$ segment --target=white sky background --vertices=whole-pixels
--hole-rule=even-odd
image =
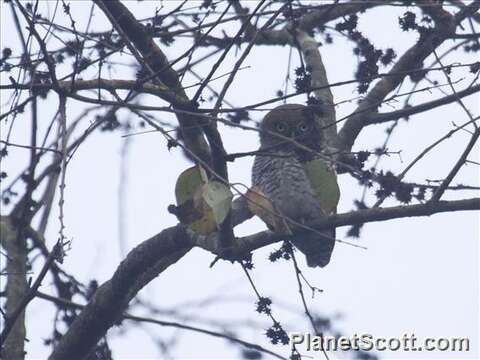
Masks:
[[[311,283],[325,291],[311,300],[306,291],[311,309],[325,315],[343,314],[333,324],[347,335],[369,333],[377,337],[401,336],[405,333],[414,333],[419,337],[469,337],[472,351],[466,354],[444,352],[400,353],[383,354],[383,358],[479,358],[478,212],[458,212],[425,217],[366,224],[358,241],[368,251],[337,243],[330,265],[324,269],[307,269],[302,256],[298,256],[304,273]],[[66,234],[74,240],[63,267],[85,283],[94,278],[101,283],[110,278],[121,259],[118,244],[118,190],[121,146],[124,138],[119,131],[93,135],[76,153],[68,168],[65,211]],[[254,311],[256,298],[238,264],[220,261],[211,269],[212,254],[195,249],[142,290],[140,296],[162,308],[217,321],[253,321],[266,329],[271,325],[268,318]],[[176,222],[176,218],[167,212],[167,205],[175,202],[173,191],[177,176],[190,165],[177,148],[167,151],[165,139],[158,133],[132,136],[128,157],[127,224],[129,249]],[[409,123],[401,121],[388,146],[391,151],[402,150],[401,156],[384,157],[380,163],[383,168],[398,173],[427,146],[453,128],[452,121],[459,125],[468,119],[459,105],[454,103],[410,118]],[[243,65],[250,68],[240,71],[225,98],[236,106],[243,106],[274,97],[278,88],[283,90],[289,47],[255,46]],[[277,246],[255,251],[253,277],[262,295],[272,297],[274,314],[287,331],[310,331],[302,310],[292,263],[283,261],[270,263],[266,257]],[[417,40],[417,34],[400,32],[397,19],[407,9],[400,7],[377,7],[360,16],[359,29],[379,48],[394,47],[399,56]],[[199,334],[156,326],[143,327],[165,341],[174,336],[178,337],[178,345],[172,355],[176,358],[239,358],[239,350],[222,340]],[[427,179],[443,179],[457,160],[469,138],[469,133],[460,131],[430,154],[408,174],[406,181],[423,182]],[[41,339],[50,336],[53,307],[43,300],[36,299],[27,307],[28,359],[45,358],[50,352]],[[352,53],[353,46],[333,31],[334,43],[320,48],[331,83],[351,79],[358,60]],[[160,352],[144,330],[134,330],[119,338],[117,327],[108,333],[114,359],[158,358]],[[257,133],[219,126],[228,152],[255,150],[258,146]],[[18,56],[20,48],[8,5],[1,2],[1,47],[11,47]],[[339,177],[342,194],[338,211],[342,213],[353,209],[353,200],[361,197],[362,189],[348,174]],[[372,150],[383,144],[387,125],[365,128],[355,144],[354,150]],[[2,163],[2,170],[8,172],[7,184],[28,163],[28,150],[10,148],[10,154]],[[249,185],[253,158],[241,158],[229,164],[230,181]],[[17,119],[13,130],[12,143],[28,144],[30,124],[28,110]],[[288,356],[288,347],[270,346],[261,329],[239,331],[240,339],[258,343]],[[130,2],[126,4],[138,19],[152,16],[160,1]],[[90,9],[90,2],[69,2],[79,30],[84,30]],[[46,100],[40,100],[41,124],[46,126],[58,105],[58,98],[51,92]],[[453,183],[479,185],[478,166],[470,165],[462,168]],[[353,85],[332,88],[336,103],[358,96]],[[214,296],[225,297],[227,301],[200,308],[177,305]],[[191,43],[178,41],[169,47],[160,46],[170,60],[184,52]],[[265,227],[257,218],[237,227],[236,235],[251,234]],[[54,210],[47,233],[48,247],[53,247],[58,232],[57,209]],[[444,64],[478,61],[478,57],[460,52],[443,59]],[[458,90],[465,88],[471,79],[466,68],[452,70],[452,80],[467,79],[456,84]],[[222,74],[231,70],[242,50],[234,50],[216,73]],[[111,26],[97,8],[91,29],[106,30]],[[437,90],[415,94],[414,103],[429,101],[443,95]],[[111,78],[126,79],[134,75],[130,68],[120,66],[112,69]],[[480,113],[477,93],[463,100],[475,117]],[[71,120],[85,108],[83,104],[68,100],[67,115]],[[356,101],[337,106],[337,118],[347,115],[356,107]],[[446,193],[445,199],[478,197],[478,192],[470,191],[460,194]],[[197,66],[196,71],[205,76],[215,60]],[[442,71],[429,74],[430,79],[447,83]],[[161,106],[155,97],[143,97],[141,104]],[[386,111],[402,108],[404,99],[380,109]],[[60,8],[55,21],[70,26]],[[131,56],[124,54],[115,59],[130,64],[135,61]],[[174,121],[169,113],[155,113],[157,119]],[[46,292],[55,290],[47,279],[40,290]],[[121,120],[128,115],[134,124],[139,121],[123,110],[118,113]],[[479,161],[478,144],[468,159]],[[337,229],[337,237],[344,240],[347,227]],[[174,1],[167,1],[163,14],[178,4]],[[249,112],[253,119],[260,120],[264,112]],[[219,91],[226,78],[211,83]],[[299,59],[294,51],[291,78]],[[94,119],[92,114],[81,126],[84,130]],[[194,78],[187,76],[182,84],[197,83]],[[1,106],[8,102],[7,93],[2,91]],[[1,84],[9,83],[8,74],[2,73]],[[412,85],[407,80],[401,92],[408,92]],[[42,14],[46,15],[47,2],[41,2]],[[2,139],[6,136],[6,125],[1,123]],[[331,359],[340,358],[342,354],[330,354]],[[386,201],[384,206],[395,205],[394,201]],[[300,96],[296,102],[304,102],[305,96]],[[231,25],[230,35],[238,28]],[[206,53],[203,48],[194,57]],[[34,270],[39,270],[41,263],[37,262]],[[438,54],[448,48],[444,44]],[[189,324],[206,325],[185,320]],[[157,319],[169,319],[159,314]],[[10,210],[4,207],[2,215]],[[321,354],[312,354],[316,360]]]

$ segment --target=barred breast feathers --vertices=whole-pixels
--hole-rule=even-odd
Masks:
[[[323,216],[323,212],[315,193],[305,172],[302,165],[295,156],[291,156],[287,153],[283,154],[279,152],[278,156],[256,156],[252,172],[252,184],[258,187],[274,204],[278,211],[287,217],[297,220],[305,221]]]

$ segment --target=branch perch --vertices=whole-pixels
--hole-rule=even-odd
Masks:
[[[51,355],[49,360],[82,359],[121,317],[129,302],[141,288],[167,268],[185,255],[194,246],[201,247],[215,253],[220,249],[218,234],[213,234],[207,237],[197,235],[180,224],[163,231],[142,243],[130,252],[114,273],[113,277],[102,285],[97,291],[90,302],[75,320]],[[480,197],[471,199],[454,201],[440,201],[434,204],[423,204],[385,208],[377,208],[357,211],[327,217],[313,226],[317,231],[333,226],[341,226],[392,219],[417,216],[429,216],[437,213],[453,211],[480,210]],[[240,256],[267,245],[286,239],[285,235],[279,235],[266,230],[256,234],[236,239],[232,250]],[[237,224],[252,216],[245,207],[244,200],[234,202],[232,213],[232,218]]]

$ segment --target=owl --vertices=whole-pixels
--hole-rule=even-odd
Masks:
[[[306,106],[294,104],[287,104],[275,108],[266,115],[260,125],[260,148],[255,158],[252,170],[252,185],[262,193],[272,203],[275,210],[286,222],[289,229],[294,232],[300,224],[307,225],[328,215],[322,206],[319,195],[308,176],[304,165],[315,158],[315,153],[320,150],[322,139],[321,133],[315,121],[315,116],[312,110]],[[292,242],[306,256],[308,267],[324,267],[329,263],[335,243],[335,229],[326,231],[301,233]],[[296,144],[300,144],[314,151],[309,151],[301,148]]]

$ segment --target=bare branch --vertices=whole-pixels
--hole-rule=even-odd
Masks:
[[[458,100],[458,98],[462,98],[471,95],[480,91],[480,84],[468,88],[450,95],[434,100],[399,110],[385,113],[378,113],[370,115],[365,121],[365,125],[378,124],[405,117],[423,112],[445,105],[449,104]]]
[[[24,327],[23,320],[25,309],[29,303],[34,297],[43,280],[47,274],[51,265],[61,252],[60,242],[57,242],[49,256],[46,260],[40,272],[32,286],[24,293],[21,299],[17,298],[15,303],[13,304],[14,308],[7,317],[4,328],[0,336],[0,349],[4,346],[16,324],[18,320],[22,321],[20,326]],[[24,251],[26,251],[26,246],[22,243]],[[17,329],[17,334],[22,330]],[[21,275],[25,276],[25,272]],[[23,342],[24,337],[21,338]]]
[[[311,75],[311,87],[318,90],[313,91],[316,97],[321,103],[323,115],[319,118],[320,124],[320,128],[323,129],[323,133],[328,147],[334,149],[337,147],[337,132],[336,119],[333,95],[330,88],[325,67],[319,50],[318,45],[314,38],[302,31],[297,31],[296,38],[301,50],[305,58],[306,65],[309,67]]]
[[[127,258],[119,265],[112,278],[102,285],[97,291],[94,296],[63,337],[49,359],[82,359],[124,312],[129,302],[141,288],[163,271],[181,258],[195,245],[216,253],[221,249],[217,233],[207,237],[197,235],[180,225],[167,229],[140,244],[128,254]],[[466,200],[450,201],[440,201],[434,204],[423,204],[371,209],[330,216],[315,224],[314,229],[321,230],[333,226],[340,226],[417,216],[427,216],[438,213],[455,211],[480,210],[480,197]],[[240,256],[262,247],[285,239],[286,235],[280,235],[269,231],[266,231],[238,239],[233,243],[236,254]],[[241,216],[231,216],[237,221],[246,220]],[[239,206],[240,211],[245,212],[243,207]],[[248,218],[253,215],[244,213]]]
[[[83,359],[91,349],[107,331],[121,316],[127,307],[130,301],[140,289],[164,270],[184,256],[191,248],[190,239],[185,229],[181,226],[177,226],[165,230],[139,245],[131,251],[125,260],[120,264],[112,278],[99,288],[89,303],[76,319],[48,359]]]
[[[224,339],[241,345],[247,348],[271,355],[279,359],[287,360],[286,358],[259,345],[242,340],[224,333],[222,333],[206,329],[175,322],[159,320],[150,318],[137,316],[125,313],[121,318],[125,320],[130,320],[138,322],[149,323],[167,327],[171,327],[186,330]],[[62,306],[67,306],[71,308],[81,310],[85,308],[85,306],[71,301],[39,292],[37,292],[37,297],[49,301]]]
[[[437,22],[431,34],[420,40],[412,47],[404,53],[391,70],[390,73],[399,73],[415,69],[421,66],[422,62],[439,46],[449,37],[455,33],[455,27],[466,17],[470,14],[476,12],[480,7],[480,2],[473,2],[454,16],[452,16],[447,13],[442,13],[442,22]],[[369,117],[382,102],[382,100],[402,82],[405,76],[400,75],[386,77],[379,81],[361,102],[355,112],[358,113],[347,120],[339,133],[339,141],[343,150],[349,151],[352,147],[358,135],[367,122]]]
[[[0,243],[7,253],[6,269],[5,270],[7,279],[6,290],[5,318],[3,323],[5,327],[10,323],[10,328],[11,336],[5,339],[3,333],[0,339],[0,344],[3,344],[3,348],[0,346],[2,358],[19,359],[24,359],[24,340],[26,336],[25,319],[25,312],[23,307],[21,312],[17,312],[18,306],[28,292],[27,273],[27,252],[25,244],[25,238],[21,237],[22,241],[17,241],[17,237],[15,229],[12,225],[9,218],[2,216],[0,220]]]
[[[156,75],[158,79],[170,89],[175,95],[184,97],[187,103],[188,99],[182,88],[177,74],[170,66],[166,57],[147,32],[142,24],[138,22],[126,6],[117,0],[111,0],[107,1],[99,0],[94,1],[106,14],[120,33],[124,33],[127,37],[127,41],[131,41],[142,57],[143,63],[148,66],[152,75]],[[183,114],[177,116],[183,134],[183,138],[188,148],[189,148],[201,158],[209,163],[211,162],[210,155],[210,151],[199,127],[191,126],[200,123],[194,116]],[[180,104],[172,102],[173,108],[194,110],[194,104],[190,104],[185,107],[185,102]]]
[[[93,0],[86,26],[76,23],[69,4],[63,0],[43,11],[38,1],[28,5],[16,0],[10,3],[22,50],[5,48],[0,57],[2,72],[11,74],[0,90],[11,95],[0,118],[7,120],[8,136],[0,142],[0,157],[29,151],[25,165],[15,173],[1,194],[5,204],[14,200],[9,217],[0,217],[1,246],[5,249],[7,285],[0,295],[6,298],[6,308],[0,310],[5,319],[5,326],[1,334],[2,358],[24,358],[25,310],[35,296],[59,305],[54,326],[55,332],[63,310],[79,312],[73,322],[64,320],[68,329],[61,339],[53,338],[51,359],[81,359],[87,357],[112,327],[126,319],[189,330],[229,340],[253,350],[283,358],[269,350],[227,334],[183,324],[128,315],[127,309],[143,305],[154,314],[155,305],[134,298],[142,288],[195,247],[202,248],[215,258],[241,263],[257,296],[261,298],[243,261],[258,249],[306,232],[318,232],[328,228],[461,211],[480,210],[480,198],[449,201],[441,200],[447,190],[478,190],[474,183],[452,185],[463,166],[479,166],[477,159],[470,158],[480,136],[477,119],[467,109],[462,98],[480,92],[478,62],[466,63],[480,45],[474,21],[478,21],[479,0],[466,3],[456,0],[415,0],[410,7],[420,8],[427,16],[416,18],[414,12],[406,13],[400,24],[402,28],[418,31],[420,39],[397,59],[394,49],[383,50],[375,47],[361,21],[363,11],[378,6],[406,6],[404,1],[331,0],[327,3],[259,1],[253,5],[236,0],[205,2],[199,7],[185,0],[165,13],[163,5],[147,18],[137,19],[127,3],[117,0]],[[100,126],[108,131],[124,125],[134,136],[148,131],[139,130],[146,124],[159,131],[171,146],[178,146],[188,158],[206,169],[209,177],[222,181],[240,196],[234,201],[226,219],[213,234],[203,237],[182,224],[167,228],[130,251],[108,281],[101,285],[84,286],[54,262],[60,259],[64,234],[63,208],[66,167],[78,148]],[[244,193],[247,186],[229,177],[227,162],[246,156],[272,155],[267,148],[260,151],[226,152],[227,145],[249,145],[224,143],[218,122],[234,130],[260,131],[256,124],[244,123],[248,115],[270,110],[279,101],[288,101],[306,94],[310,104],[324,106],[318,120],[323,131],[322,150],[308,148],[296,138],[278,137],[349,173],[364,184],[379,184],[378,201],[372,208],[332,215],[307,224],[291,220],[299,228],[289,235],[266,231],[235,238],[233,228],[253,216]],[[471,120],[453,129],[425,149],[397,176],[388,171],[388,165],[370,167],[371,155],[380,157],[399,152],[388,151],[387,146],[395,127],[389,126],[383,146],[373,149],[370,142],[356,152],[351,151],[360,132],[369,125],[380,124],[429,111],[459,101]],[[265,87],[264,101],[230,105],[224,99],[242,69],[242,63],[256,45],[290,45],[287,72],[291,72],[293,47],[298,48],[303,71],[298,71],[294,91],[289,93],[290,75],[285,80],[285,91],[274,98],[271,88]],[[361,56],[356,78],[330,84],[317,41],[322,36],[330,43],[335,30],[356,43],[355,52]],[[469,141],[445,171],[444,179],[404,182],[405,174],[432,150],[459,131],[469,132]],[[44,234],[55,197],[60,201],[60,239],[51,252],[46,245]],[[89,119],[82,116],[67,130],[67,113],[87,103],[98,104],[97,109],[112,105],[110,110]],[[353,95],[335,104],[331,88],[356,83],[365,84],[373,85],[367,94]],[[302,278],[310,286],[292,255],[303,308],[316,333],[322,330],[307,307]],[[101,10],[113,27],[107,31],[91,31],[95,5]],[[393,189],[398,201],[408,203],[414,198],[419,204],[379,208],[392,193],[388,187],[398,183],[405,194]],[[437,88],[443,97],[409,106],[413,94]],[[427,69],[423,64],[443,42],[459,38],[466,40],[457,41]],[[467,73],[468,66],[472,74],[463,90],[457,92],[448,73]],[[30,263],[39,258],[44,265],[30,289],[27,275]],[[445,93],[442,86],[428,78],[438,69],[445,73],[453,94]],[[42,110],[50,105],[52,89],[60,98],[59,112],[52,119]],[[359,101],[355,112],[336,120],[336,106]],[[59,298],[37,291],[50,273]],[[433,85],[421,90],[414,86],[405,92],[402,83],[410,76],[413,82],[424,78]],[[193,72],[199,81],[187,86],[181,85],[189,70],[205,60],[203,71]],[[147,111],[176,116],[179,125],[167,123]],[[119,69],[138,71],[136,77],[113,78]],[[62,8],[70,24],[64,27],[54,22]],[[157,96],[152,103],[131,100],[143,93]],[[466,52],[444,67],[443,56],[462,53],[462,46]],[[407,95],[404,108],[383,110]],[[89,304],[83,306],[70,301],[75,294],[84,296]],[[160,43],[169,46],[175,40],[175,46],[167,53],[180,54],[169,60]],[[205,87],[216,95],[208,98],[215,106],[203,105]],[[233,66],[226,75],[214,74],[229,61]],[[225,83],[216,90],[210,82],[227,75]],[[135,115],[130,119],[115,113],[119,109],[128,109]],[[258,69],[275,64],[277,59],[262,59]],[[29,102],[29,123],[19,124]],[[324,24],[348,16],[334,29]],[[381,65],[393,64],[387,73],[378,72]],[[0,173],[1,180],[13,175],[9,171]],[[434,196],[424,204],[428,188]],[[76,105],[66,103],[67,97],[79,101]],[[205,46],[214,46],[215,51],[207,53]],[[189,316],[175,310],[170,315]],[[344,122],[343,128],[337,133],[338,122]],[[51,130],[58,120],[58,133]],[[223,329],[233,329],[234,322]]]
[[[299,28],[307,32],[312,30],[316,27],[319,27],[330,21],[366,10],[366,9],[384,5],[389,5],[388,2],[381,2],[360,0],[362,1],[351,1],[346,3],[322,5],[317,8],[312,10],[302,17],[299,26]]]
[[[476,129],[462,154],[450,172],[440,186],[435,192],[430,201],[430,202],[434,203],[438,201],[441,197],[449,185],[460,169],[465,163],[469,154],[473,148],[480,135],[480,129],[476,127]]]
[[[47,66],[49,71],[49,75],[52,81],[55,91],[60,92],[61,90],[58,84],[58,80],[56,76],[56,69],[55,64],[49,54],[45,42],[39,34],[35,27],[35,23],[30,17],[28,13],[21,3],[17,0],[16,1],[16,5],[17,5],[28,24],[30,33],[34,36],[37,41],[40,48],[44,56],[44,60]]]
[[[113,93],[116,90],[130,90],[134,89],[139,92],[155,95],[169,102],[188,105],[184,97],[173,94],[165,85],[159,84],[154,84],[150,82],[142,83],[131,80],[110,79],[96,78],[98,79],[84,80],[77,80],[73,83],[70,81],[58,81],[58,87],[68,93],[84,90],[94,90],[103,89]],[[53,90],[53,85],[45,83],[28,83],[24,84],[20,84],[0,85],[0,90],[5,89]]]

